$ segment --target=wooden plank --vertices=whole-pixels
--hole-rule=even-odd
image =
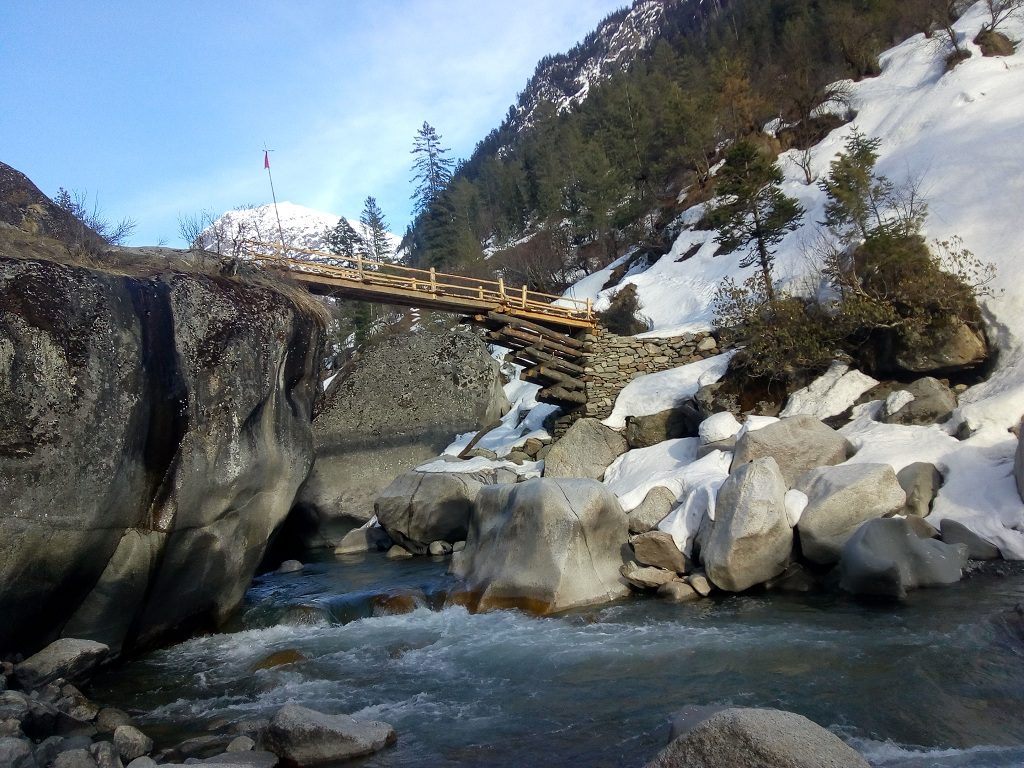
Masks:
[[[550,340],[576,350],[584,351],[584,343],[539,324],[528,321],[521,318],[497,312],[489,312],[487,317],[493,320],[517,328],[528,329]]]

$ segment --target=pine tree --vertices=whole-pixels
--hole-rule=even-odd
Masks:
[[[427,209],[447,186],[452,176],[454,161],[446,155],[450,150],[441,145],[441,138],[430,124],[425,121],[418,131],[411,152],[415,157],[413,164],[414,175],[412,180],[416,185],[412,198],[415,202],[415,213],[420,213]]]
[[[776,163],[750,141],[742,140],[735,143],[727,152],[723,166],[718,175],[718,192],[726,201],[709,212],[705,219],[705,223],[720,230],[716,240],[727,253],[745,247],[749,250],[740,263],[741,268],[758,265],[761,271],[766,295],[771,302],[776,300],[771,276],[774,259],[773,246],[777,245],[788,232],[796,229],[804,211],[796,200],[785,195],[781,190],[782,174]]]
[[[825,224],[847,243],[858,235],[866,240],[872,229],[881,227],[883,223],[883,211],[887,200],[893,193],[893,184],[883,177],[876,176],[874,172],[880,140],[868,138],[855,128],[844,144],[844,152],[831,162],[829,177],[818,184],[828,197],[825,209]]]
[[[355,259],[357,254],[363,252],[366,248],[362,238],[343,216],[341,217],[335,227],[327,233],[326,240],[328,248],[331,252],[348,259]]]
[[[392,250],[387,236],[388,226],[383,214],[374,197],[368,196],[364,203],[364,208],[360,218],[360,222],[363,228],[364,238],[370,257],[378,262],[389,260],[392,255]]]

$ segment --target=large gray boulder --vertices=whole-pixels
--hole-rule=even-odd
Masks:
[[[646,768],[869,768],[867,761],[835,735],[798,714],[772,709],[732,708],[702,708],[704,712],[692,712],[685,723],[676,722],[673,730],[674,738]]]
[[[718,493],[715,518],[708,541],[701,550],[701,557],[709,579],[718,587],[727,591],[740,592],[782,573],[789,561],[794,537],[785,510],[786,486],[777,463],[770,457],[762,457],[741,465],[725,481]]]
[[[838,561],[844,545],[863,522],[902,511],[906,502],[906,495],[890,465],[859,463],[813,469],[801,476],[796,488],[807,495],[808,503],[797,524],[803,557],[820,564],[831,564]]]
[[[399,476],[375,499],[374,509],[378,522],[392,540],[414,554],[426,554],[430,543],[439,540],[451,543],[465,539],[473,504],[479,491],[488,483],[493,482],[493,475],[462,473],[409,472]]]
[[[745,432],[737,441],[731,471],[755,459],[769,456],[775,459],[788,489],[794,486],[797,479],[804,471],[817,467],[842,463],[854,453],[853,447],[842,435],[811,416],[799,415],[783,419],[758,430]]]
[[[885,596],[903,598],[909,589],[951,584],[960,580],[967,557],[967,546],[963,544],[950,545],[935,539],[920,536],[908,519],[902,518],[874,519],[862,525],[845,544],[839,566],[841,588],[854,594]]]
[[[452,572],[465,581],[465,586],[480,610],[516,607],[546,614],[578,606],[601,603],[623,596],[629,591],[619,574],[629,523],[616,498],[604,485],[592,480],[543,478],[512,485],[488,486],[479,491],[464,551],[453,554]]]
[[[499,366],[476,331],[463,327],[451,329],[428,320],[415,332],[377,339],[359,355],[350,373],[331,385],[325,406],[313,422],[316,461],[296,500],[296,514],[303,516],[308,527],[304,542],[309,546],[335,547],[351,527],[360,525],[372,516],[374,500],[396,477],[439,455],[457,433],[476,431],[498,420],[510,408],[503,391]]]
[[[0,460],[0,617],[0,652],[33,652],[61,635],[101,641],[115,650],[127,643],[150,641],[181,627],[218,624],[237,607],[276,529],[281,525],[312,462],[311,412],[317,389],[323,324],[309,299],[274,287],[269,279],[204,274],[182,254],[166,250],[118,250],[96,260],[110,270],[46,261],[46,242],[31,241],[32,259],[0,256]],[[63,247],[54,259],[68,259]]]
[[[606,426],[595,418],[581,418],[575,422],[561,438],[553,444],[545,459],[544,476],[551,478],[588,478],[598,480],[602,479],[607,468],[616,458],[628,450],[626,439],[618,432]]]
[[[329,715],[297,705],[286,705],[277,712],[262,735],[263,746],[287,762],[300,768],[337,762],[374,753],[394,743],[397,737],[393,728],[386,723],[375,721],[358,721],[348,715]]]

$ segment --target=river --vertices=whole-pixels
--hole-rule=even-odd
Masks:
[[[400,735],[397,746],[357,763],[361,766],[641,766],[666,744],[669,715],[686,703],[773,707],[799,712],[834,731],[867,756],[872,765],[905,768],[964,766],[991,768],[1024,765],[1024,620],[1013,608],[1024,601],[1024,569],[1010,563],[988,568],[949,588],[913,592],[905,603],[865,604],[836,594],[728,596],[680,605],[639,597],[615,604],[542,619],[511,611],[475,615],[442,602],[449,584],[444,562],[426,558],[397,562],[370,556],[310,563],[301,574],[259,576],[249,591],[239,619],[222,634],[201,637],[139,657],[96,680],[91,691],[95,699],[137,712],[142,728],[167,744],[203,731],[211,722],[266,716],[285,702],[390,722]],[[306,661],[253,671],[270,653],[297,650]],[[373,599],[381,594],[406,595],[418,606],[409,613],[393,614],[394,601]]]

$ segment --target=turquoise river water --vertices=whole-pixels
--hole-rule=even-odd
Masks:
[[[667,741],[669,716],[686,703],[773,707],[799,712],[836,732],[876,765],[897,768],[1024,766],[1024,620],[1014,607],[1024,602],[1024,569],[1006,564],[974,574],[951,588],[918,591],[900,604],[864,604],[836,594],[731,596],[678,606],[642,597],[544,619],[510,611],[473,615],[458,607],[443,607],[443,594],[450,585],[443,562],[424,558],[400,563],[369,554],[365,559],[313,562],[300,574],[263,576],[254,581],[241,616],[224,634],[201,637],[140,657],[97,680],[91,692],[97,700],[137,712],[143,727],[167,745],[203,731],[212,722],[266,716],[286,701],[391,723],[400,735],[396,747],[355,763],[360,766],[643,766]],[[257,662],[278,650],[298,650],[307,660],[254,672]],[[410,613],[391,613],[380,595],[412,595],[417,607]]]

